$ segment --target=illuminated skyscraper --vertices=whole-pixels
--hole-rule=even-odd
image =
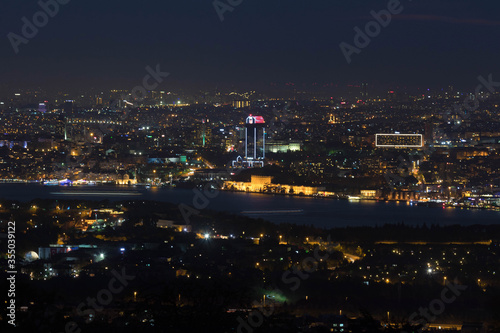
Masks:
[[[68,116],[73,116],[74,114],[75,108],[74,101],[72,100],[66,100],[63,105],[63,110],[65,115]]]
[[[361,86],[361,96],[363,101],[366,101],[368,98],[368,84],[366,83],[362,83]]]
[[[246,118],[245,127],[245,157],[238,156],[236,160],[232,161],[233,168],[245,168],[262,167],[264,166],[265,152],[265,137],[266,133],[265,128],[265,122],[262,116],[256,116],[250,115]]]
[[[252,160],[256,161],[265,158],[265,122],[262,116],[254,116],[250,115],[246,120],[245,129],[245,160]]]
[[[202,120],[201,133],[202,143],[202,147],[205,147],[208,141],[209,141],[207,136],[209,136],[209,132],[208,134],[209,129],[208,126],[209,120],[208,118]]]

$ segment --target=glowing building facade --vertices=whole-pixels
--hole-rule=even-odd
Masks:
[[[245,125],[245,153],[244,158],[239,157],[234,161],[232,163],[233,167],[263,167],[264,165],[266,143],[265,138],[266,134],[265,129],[265,122],[263,116],[256,116],[250,115],[246,118]]]

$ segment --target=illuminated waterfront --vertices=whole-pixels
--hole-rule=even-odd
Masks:
[[[404,202],[353,201],[263,194],[234,192],[220,192],[217,197],[211,199],[207,209],[238,214],[245,212],[247,216],[265,219],[275,223],[291,223],[311,225],[323,227],[362,226],[380,226],[386,223],[404,223],[410,225],[434,224],[442,226],[457,224],[463,225],[482,224],[497,224],[500,220],[500,212],[493,211],[419,206],[409,205]],[[46,199],[127,200],[151,200],[192,205],[194,195],[192,190],[182,189],[131,187],[114,187],[110,186],[84,187],[78,188],[76,193],[72,193],[75,188],[47,186],[32,184],[0,184],[0,195],[5,198],[24,201],[39,198]]]

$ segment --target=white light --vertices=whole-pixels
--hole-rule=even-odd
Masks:
[[[205,239],[207,239],[211,236],[208,234],[206,234],[204,235]]]

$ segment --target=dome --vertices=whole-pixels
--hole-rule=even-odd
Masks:
[[[38,254],[36,252],[32,251],[31,251],[27,253],[26,252],[25,259],[25,260],[30,261],[38,260],[39,258]]]

